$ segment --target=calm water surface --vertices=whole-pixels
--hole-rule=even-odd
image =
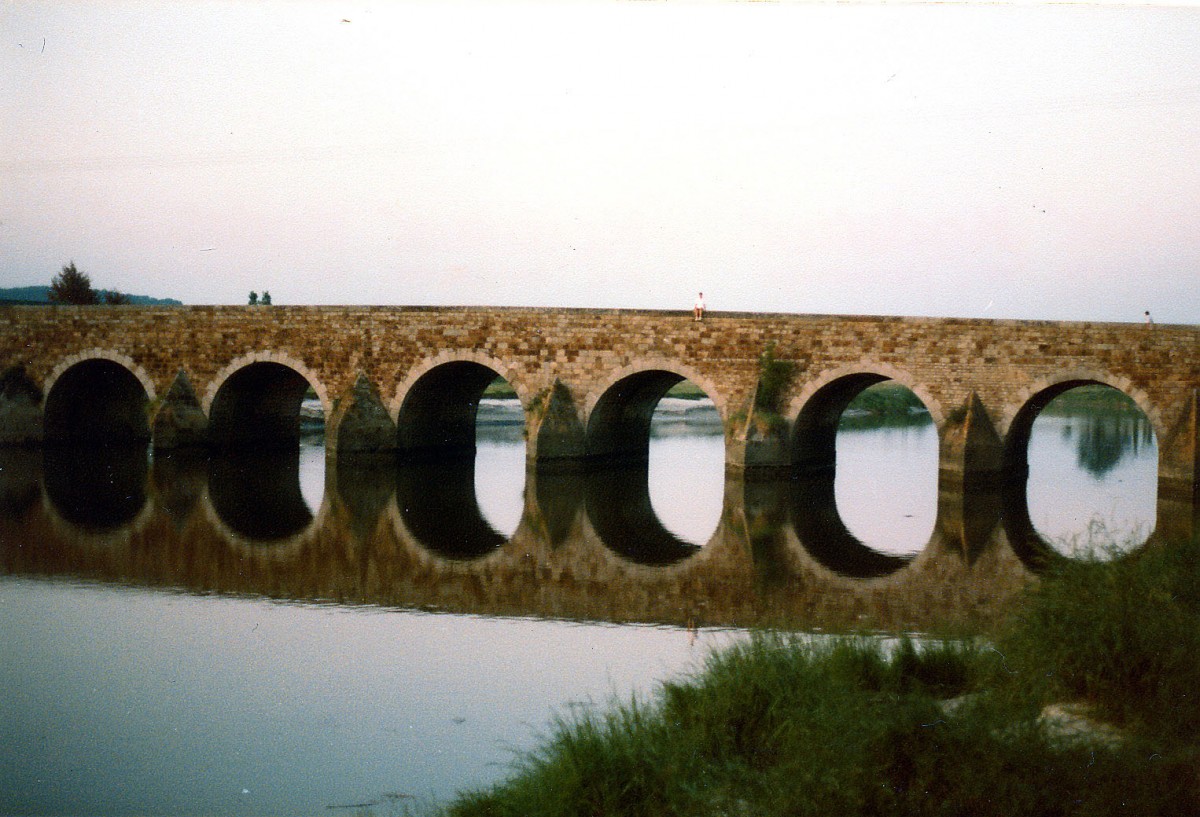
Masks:
[[[0,684],[0,814],[314,814],[368,808],[379,814],[500,779],[515,751],[532,747],[555,713],[652,690],[657,682],[695,667],[709,648],[740,637],[746,626],[773,622],[799,628],[913,630],[939,620],[986,618],[989,603],[1026,582],[1030,570],[1003,542],[1000,511],[984,509],[977,521],[941,520],[936,481],[937,438],[929,421],[840,432],[833,484],[744,486],[723,476],[723,439],[711,409],[665,401],[654,428],[648,467],[591,480],[525,476],[522,435],[502,422],[482,423],[474,468],[442,473],[436,504],[420,509],[422,476],[328,470],[318,438],[265,484],[247,464],[190,466],[172,461],[109,468],[96,488],[73,488],[51,466],[9,454],[0,473]],[[1026,500],[1030,522],[1046,545],[1066,554],[1099,526],[1137,544],[1154,529],[1156,448],[1145,427],[1098,428],[1085,417],[1042,417],[1034,426]],[[236,518],[271,501],[288,525],[262,525]],[[501,418],[512,406],[496,405],[483,414]],[[465,546],[439,537],[481,536]]]

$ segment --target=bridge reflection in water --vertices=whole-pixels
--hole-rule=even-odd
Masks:
[[[323,499],[314,510],[304,501],[296,452],[230,457],[147,456],[145,448],[50,449],[0,451],[0,564],[6,574],[61,575],[189,590],[469,613],[732,626],[774,625],[801,628],[923,629],[986,622],[1054,553],[1039,544],[1021,495],[940,493],[933,534],[925,547],[913,555],[885,555],[866,548],[848,531],[838,514],[832,478],[756,483],[727,479],[719,522],[709,541],[699,545],[682,540],[659,523],[649,498],[645,464],[582,475],[527,475],[522,517],[511,537],[491,527],[475,498],[473,459],[428,464],[328,462]],[[1191,508],[1160,502],[1155,538],[1196,527]]]

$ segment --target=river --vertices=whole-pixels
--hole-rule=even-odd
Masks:
[[[725,478],[720,421],[708,401],[664,399],[659,407],[647,466],[592,475],[525,475],[519,405],[485,400],[474,462],[365,469],[327,465],[318,432],[295,455],[214,460],[129,453],[0,452],[0,684],[0,812],[7,814],[394,814],[501,778],[517,751],[534,747],[556,714],[652,691],[659,680],[696,669],[708,651],[765,624],[814,631],[907,631],[987,621],[1038,569],[1028,547],[1007,546],[1018,528],[1043,557],[1060,558],[1111,540],[1127,549],[1139,546],[1155,529],[1155,442],[1145,423],[1047,412],[1034,425],[1021,526],[1008,524],[1013,503],[1000,495],[965,508],[937,494],[937,435],[926,414],[887,423],[849,422],[839,431],[837,473],[828,481],[747,484]]]

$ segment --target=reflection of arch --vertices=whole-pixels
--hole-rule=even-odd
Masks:
[[[142,513],[148,504],[146,491],[149,468],[147,449],[141,446],[65,447],[49,446],[43,452],[43,471],[46,494],[59,517],[71,525],[84,530],[105,531],[126,527]]]
[[[659,401],[674,385],[688,379],[703,390],[710,397],[724,421],[726,417],[724,398],[716,389],[712,382],[689,366],[666,360],[647,359],[619,370],[596,392],[589,395],[585,404],[587,455],[593,457],[616,458],[634,462],[647,459],[652,416]]]
[[[923,386],[907,373],[889,364],[869,361],[857,364],[825,371],[807,383],[799,395],[788,406],[787,417],[795,417],[793,433],[792,467],[797,473],[816,474],[832,473],[836,463],[836,439],[839,422],[845,409],[863,390],[875,384],[890,380],[906,387],[922,401],[939,430],[945,420],[940,406]]]
[[[209,463],[207,484],[201,502],[205,515],[224,540],[235,550],[248,557],[278,560],[292,556],[313,539],[326,523],[330,499],[326,491],[315,514],[309,509],[300,492],[298,453],[268,451],[262,452],[217,455]]]
[[[395,506],[404,528],[421,546],[443,558],[454,561],[473,560],[494,553],[509,540],[493,528],[482,515],[476,498],[473,459],[452,458],[445,460],[403,464],[396,469]]]
[[[148,526],[153,517],[152,509],[149,503],[144,504],[136,515],[125,524],[112,528],[97,529],[78,525],[59,514],[58,510],[47,496],[45,502],[46,514],[57,541],[68,543],[74,547],[85,550],[114,552],[119,549],[128,548],[133,538]]]
[[[314,518],[301,492],[299,476],[299,451],[255,451],[223,452],[208,461],[208,494],[214,511],[229,529],[247,540],[264,543],[290,539],[308,528]]]
[[[791,524],[800,543],[813,559],[839,576],[851,578],[875,578],[890,575],[909,565],[916,557],[885,554],[867,547],[846,528],[837,509],[832,474],[822,474],[811,478],[795,480],[791,484],[789,503]]]
[[[680,562],[700,552],[702,548],[679,539],[661,524],[654,512],[649,493],[647,468],[643,463],[620,468],[601,470],[588,474],[585,490],[587,516],[594,531],[607,548],[629,561],[642,565],[665,566]]]
[[[155,393],[153,385],[146,373],[128,356],[108,350],[95,349],[66,358],[57,365],[48,379],[44,407],[44,430],[48,441],[69,441],[90,443],[145,442],[151,439],[147,408]]]
[[[498,377],[504,378],[515,391],[523,409],[527,408],[529,400],[525,387],[505,363],[495,358],[472,352],[444,352],[418,365],[398,387],[389,407],[389,413],[397,427],[397,448],[403,453],[441,456],[448,453],[467,454],[475,449],[477,409],[481,398],[488,385]]]
[[[331,406],[324,387],[304,364],[284,355],[272,353],[257,353],[238,358],[223,369],[211,382],[204,399],[204,406],[209,418],[209,440],[222,448],[251,447],[273,447],[290,448],[298,444],[300,433],[300,406],[310,385],[318,395],[327,416]]]

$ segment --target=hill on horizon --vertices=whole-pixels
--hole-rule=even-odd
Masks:
[[[0,288],[0,302],[30,304],[49,304],[49,286],[42,285],[10,288]],[[132,305],[182,305],[182,302],[176,299],[164,298],[155,298],[143,295],[127,295]],[[100,289],[96,291],[101,296],[110,290]]]

